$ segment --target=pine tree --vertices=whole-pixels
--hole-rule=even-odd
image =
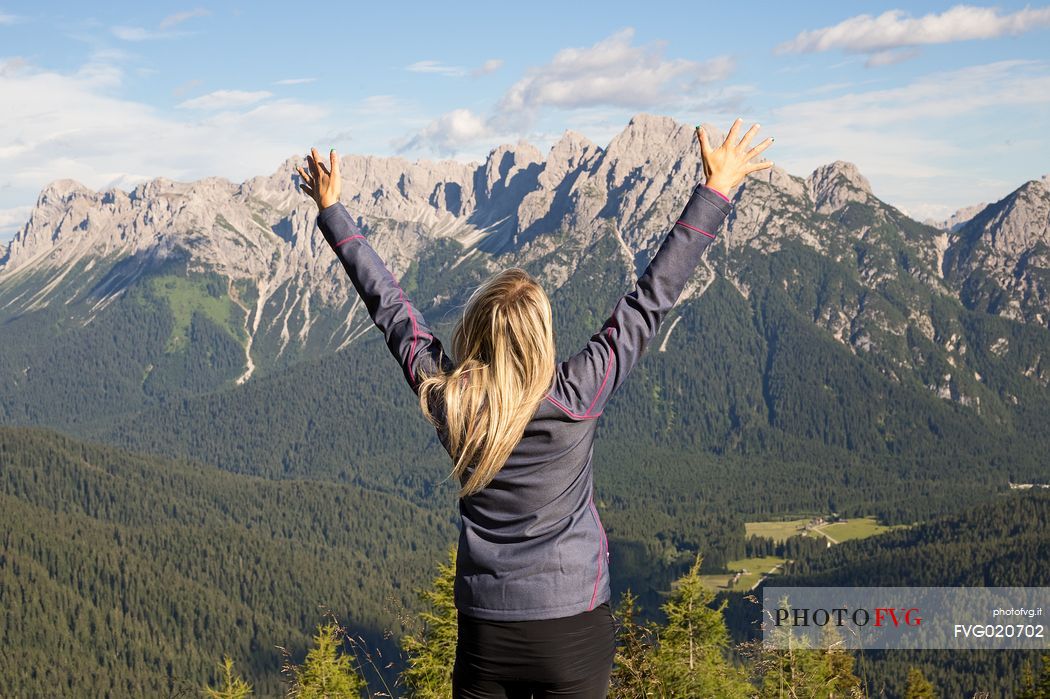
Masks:
[[[458,618],[453,595],[455,572],[456,550],[454,546],[449,553],[448,564],[438,564],[439,571],[431,589],[420,591],[420,596],[429,608],[420,614],[422,625],[415,633],[406,634],[401,640],[401,648],[407,655],[407,667],[400,677],[412,699],[446,699],[452,694],[451,673],[455,660],[458,632]]]
[[[819,649],[804,647],[801,643],[765,653],[760,697],[764,699],[781,699],[788,696],[794,699],[835,699],[852,696],[848,693],[836,693],[835,689],[828,683],[830,672],[827,655]]]
[[[743,674],[726,659],[729,637],[721,608],[713,609],[709,606],[714,601],[714,592],[705,586],[700,576],[701,557],[697,556],[695,563],[686,574],[673,583],[671,595],[662,607],[668,622],[659,632],[653,659],[654,674],[656,679],[653,696],[662,697],[694,697],[713,696],[729,698],[749,696],[751,688]]]
[[[1021,686],[1016,695],[1018,699],[1050,699],[1050,654],[1044,654],[1041,659],[1042,669],[1037,680],[1035,676],[1030,661],[1025,661],[1022,671],[1022,679]]]
[[[1042,655],[1041,659],[1042,663],[1042,668],[1039,679],[1034,688],[1034,699],[1050,699],[1050,653]]]
[[[794,699],[854,699],[864,696],[860,679],[853,672],[855,658],[841,647],[841,638],[832,627],[823,628],[820,648],[814,648],[803,638],[796,638],[791,628],[775,628],[770,635],[770,643],[757,645],[757,659],[752,669],[760,681],[760,696],[764,699],[780,699],[787,697]]]
[[[309,650],[302,666],[288,665],[283,669],[294,678],[288,693],[289,699],[359,699],[366,684],[354,668],[351,656],[339,652],[344,634],[343,629],[337,623],[331,622],[324,625],[319,625],[314,640],[314,647]]]
[[[637,612],[637,597],[627,590],[622,597],[615,615],[619,623],[618,644],[611,681],[611,695],[615,697],[624,697],[639,698],[651,696],[650,692],[655,686],[655,680],[653,662],[653,631],[651,625],[641,624],[636,620]]]
[[[1037,699],[1035,692],[1035,681],[1032,666],[1030,660],[1025,660],[1022,669],[1021,687],[1016,691],[1016,699]]]
[[[235,675],[233,671],[233,660],[227,655],[223,663],[219,666],[222,674],[221,681],[223,686],[217,690],[209,686],[204,687],[204,695],[210,699],[245,699],[251,696],[253,692],[251,685],[239,676]]]
[[[839,699],[863,697],[862,682],[854,673],[855,659],[854,655],[843,648],[841,637],[833,627],[827,625],[822,640],[822,651],[824,664],[826,668],[827,678],[825,682],[829,699]]]
[[[908,672],[907,683],[904,696],[904,699],[937,699],[937,694],[933,685],[926,678],[920,669],[915,667],[911,667]]]

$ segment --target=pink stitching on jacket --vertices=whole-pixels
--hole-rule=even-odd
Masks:
[[[399,293],[400,300],[407,310],[411,322],[413,335],[407,362],[408,378],[410,384],[414,389],[416,385],[414,370],[414,365],[416,358],[416,348],[421,337],[414,309],[412,305],[407,299],[400,284],[390,271],[386,269]],[[349,236],[333,244],[333,248],[338,248],[351,241],[359,239],[366,240],[363,234],[358,233]],[[428,339],[433,340],[433,335],[426,334]],[[384,264],[380,261],[381,266],[385,268]]]
[[[337,248],[347,243],[357,239],[364,239],[365,236],[358,234],[356,234],[343,239],[337,242],[332,247]]]
[[[701,233],[706,236],[713,239],[717,237],[716,236],[708,232],[690,225],[680,220],[676,222],[676,225],[680,225],[688,229]]]
[[[722,198],[727,202],[731,202],[731,200],[724,194],[722,192],[707,185],[704,185],[706,188],[715,193]]]
[[[415,350],[419,337],[418,327],[412,305],[406,300],[404,292],[400,285],[395,279],[395,284],[399,291],[401,301],[406,306],[412,324],[413,338],[408,359],[408,369],[410,385],[415,386],[414,366],[413,365],[415,358]]]
[[[574,413],[565,406],[552,397],[549,393],[544,397],[564,412],[571,417],[577,419],[596,419],[600,415],[588,415],[584,414],[582,415]]]
[[[584,417],[591,417],[591,411],[601,395],[607,382],[612,367],[615,361],[615,352],[611,344],[608,364],[602,381],[592,402],[585,413]],[[600,416],[601,412],[593,416],[596,417]],[[608,334],[611,334],[611,327],[610,329]]]
[[[602,555],[606,552],[607,548],[605,533],[601,523],[592,499],[589,499],[589,505],[600,533],[599,547],[597,564],[598,568],[591,600],[588,611],[593,609],[596,598],[602,570]]]

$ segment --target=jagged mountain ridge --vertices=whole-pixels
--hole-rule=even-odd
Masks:
[[[0,267],[0,301],[6,314],[23,313],[55,301],[91,298],[93,311],[104,307],[146,268],[179,252],[189,255],[189,270],[212,270],[232,281],[244,280],[255,287],[254,304],[241,304],[249,339],[274,318],[284,318],[281,349],[296,335],[300,340],[310,333],[311,304],[330,307],[348,319],[340,335],[327,341],[332,348],[345,345],[359,330],[364,310],[354,306],[347,279],[333,270],[333,259],[316,230],[312,203],[296,190],[292,158],[271,176],[254,178],[238,186],[216,178],[185,184],[157,179],[126,193],[115,190],[95,193],[71,181],[57,181],[43,191],[27,223],[10,244]],[[649,118],[641,118],[605,150],[570,132],[544,158],[529,144],[496,148],[483,165],[471,166],[455,163],[409,163],[401,159],[348,156],[343,159],[345,201],[367,224],[373,243],[398,275],[405,271],[425,244],[436,239],[455,238],[467,252],[508,250],[558,225],[577,229],[611,213],[604,192],[640,178],[636,151],[654,137]],[[626,229],[651,206],[659,192],[643,191],[631,201],[624,199],[618,222]],[[700,170],[699,158],[694,155],[678,188],[684,192]],[[138,262],[107,278],[108,266],[131,259]],[[31,276],[35,280],[16,295],[9,291]],[[78,282],[66,278],[79,262]],[[691,138],[678,127],[680,141]]]
[[[370,328],[366,313],[314,224],[314,204],[296,189],[293,157],[272,174],[235,184],[215,177],[184,184],[158,178],[131,191],[93,192],[68,179],[45,187],[27,223],[10,244],[0,266],[0,318],[20,318],[35,310],[64,304],[74,321],[85,326],[143,276],[148,278],[173,260],[183,260],[176,272],[217,274],[229,302],[227,331],[244,349],[239,382],[256,370],[345,347]],[[484,163],[433,162],[351,155],[342,157],[344,201],[366,227],[372,242],[399,277],[423,266],[450,271],[473,268],[475,278],[512,263],[534,269],[553,293],[566,284],[589,251],[604,240],[614,241],[613,285],[627,284],[646,262],[703,171],[692,128],[665,117],[638,115],[605,149],[570,131],[544,155],[526,143],[495,148]],[[1041,248],[1050,237],[1046,226],[1030,227],[1032,206],[1039,220],[1043,183],[1030,183],[984,211],[955,234],[916,223],[875,197],[867,180],[853,164],[839,161],[820,167],[805,180],[775,167],[750,177],[739,190],[723,242],[713,247],[682,300],[703,292],[719,276],[730,282],[746,298],[751,292],[756,258],[798,244],[850,268],[857,278],[850,291],[808,310],[816,324],[854,352],[886,351],[899,371],[920,365],[902,339],[911,326],[940,347],[945,356],[966,352],[961,332],[948,332],[929,309],[931,295],[962,299],[973,306],[971,277],[988,274],[1019,301],[984,305],[984,310],[1045,325],[1047,297],[1040,290]],[[965,392],[944,377],[923,379],[931,390],[962,401]],[[1023,284],[1009,282],[1009,260],[1025,258],[1030,271]],[[426,309],[449,301],[452,296],[440,293],[418,301]],[[883,372],[899,381],[898,371],[888,366]],[[673,323],[660,343],[666,347]],[[1040,364],[1033,375],[1046,379]]]
[[[404,269],[426,240],[452,236],[469,251],[502,252],[519,249],[537,236],[558,228],[580,231],[611,220],[626,252],[636,257],[658,241],[691,186],[700,179],[701,164],[692,129],[666,118],[640,115],[604,149],[570,131],[544,156],[526,143],[493,149],[485,163],[474,166],[449,161],[411,163],[399,158],[343,157],[344,201],[378,235],[372,238],[396,272]],[[65,270],[82,258],[138,255],[163,258],[177,248],[188,251],[195,262],[233,278],[254,280],[265,290],[297,277],[326,304],[337,303],[346,287],[341,278],[331,279],[331,261],[314,226],[312,204],[296,190],[292,174],[295,157],[269,176],[254,178],[238,185],[214,177],[187,184],[158,178],[127,193],[117,190],[93,192],[68,179],[55,182],[43,190],[27,223],[12,240],[0,268],[0,285],[30,271]],[[834,175],[843,171],[846,183],[860,182],[868,195],[871,189],[851,164],[837,163],[819,169],[807,182],[777,169],[763,176],[792,197],[809,197],[822,212],[840,207],[849,189],[833,186]],[[46,292],[12,305],[31,308],[49,299]],[[392,236],[382,235],[385,224],[399,228]],[[259,247],[251,254],[245,243]]]

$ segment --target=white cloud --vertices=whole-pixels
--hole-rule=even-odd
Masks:
[[[459,77],[466,74],[466,70],[463,67],[447,65],[433,60],[423,60],[408,65],[405,69],[411,72],[437,74],[453,77]]]
[[[138,42],[164,38],[169,38],[172,34],[157,32],[143,28],[143,27],[119,25],[111,28],[112,34],[122,40],[132,42]]]
[[[11,239],[16,231],[27,221],[32,210],[32,206],[20,206],[12,208],[0,209],[0,244]]]
[[[403,152],[426,146],[442,154],[450,155],[475,145],[479,141],[492,135],[490,128],[482,118],[467,109],[456,109],[441,116],[431,122],[398,149]]]
[[[393,95],[386,94],[384,95],[375,95],[369,96],[363,99],[351,109],[356,113],[366,115],[389,115],[393,113],[404,112],[409,108],[408,103]]]
[[[564,49],[556,53],[549,63],[533,69],[511,86],[486,118],[468,109],[453,110],[432,121],[401,144],[399,150],[430,149],[445,155],[458,153],[498,134],[511,137],[524,135],[544,110],[557,109],[573,112],[598,108],[613,108],[635,110],[655,109],[665,112],[679,110],[718,110],[728,102],[737,104],[751,88],[714,90],[704,86],[729,77],[735,65],[730,57],[717,57],[703,62],[665,57],[663,43],[640,46],[633,45],[634,30],[629,28],[612,35],[589,47]],[[482,68],[499,68],[495,59],[484,64]]]
[[[468,74],[475,77],[491,73],[503,66],[503,59],[488,59],[481,66],[469,70],[461,66],[449,65],[433,60],[418,61],[405,67],[405,70],[412,72],[443,75],[449,77],[462,77]]]
[[[904,86],[849,94],[825,100],[802,102],[775,109],[774,113],[800,123],[808,121],[809,128],[824,130],[835,127],[848,129],[859,128],[881,129],[904,123],[922,121],[933,123],[985,108],[1001,110],[1012,105],[1050,104],[1050,64],[1038,61],[1010,60],[924,75]]]
[[[994,38],[1019,34],[1050,25],[1050,7],[1028,8],[1002,15],[998,8],[959,5],[939,14],[932,13],[915,19],[902,10],[890,10],[876,17],[866,14],[852,17],[833,26],[801,32],[792,40],[777,47],[779,53],[801,53],[820,52],[838,48],[853,53],[877,53],[896,48]]]
[[[181,102],[176,107],[183,109],[208,110],[208,111],[234,109],[252,105],[273,96],[271,92],[263,91],[217,90],[207,94]]]
[[[101,88],[118,88],[123,82],[123,70],[119,67],[126,59],[125,53],[117,50],[96,51],[88,61],[77,70],[76,77],[92,87]]]
[[[871,54],[865,64],[866,67],[875,67],[891,65],[905,61],[917,57],[920,53],[918,49],[910,48],[899,48],[879,51]]]
[[[19,19],[14,15],[0,13],[0,26],[7,25],[15,24]]]
[[[678,101],[694,92],[699,85],[725,79],[733,71],[733,60],[727,57],[718,57],[705,62],[663,58],[663,44],[632,46],[633,29],[627,28],[587,48],[569,48],[559,51],[549,63],[533,71],[513,85],[502,99],[498,109],[505,115],[527,113],[542,107],[574,108],[605,105],[636,109],[644,109]]]
[[[13,58],[0,59],[0,78],[15,75],[24,68],[28,67],[28,63],[22,57],[11,57]]]
[[[999,62],[921,76],[902,86],[851,93],[800,102],[774,109],[771,118],[763,121],[763,131],[777,138],[770,156],[789,172],[808,173],[819,165],[839,159],[853,160],[873,183],[877,196],[917,213],[930,214],[938,205],[951,210],[979,201],[994,200],[1020,183],[1003,182],[1000,173],[1017,171],[1027,165],[1023,160],[1046,160],[1046,141],[1022,148],[1003,143],[1004,136],[1023,128],[1040,132],[1048,126],[1045,115],[1050,104],[1050,62],[1016,60]]]
[[[172,88],[172,95],[179,98],[202,84],[201,79],[190,79]]]
[[[268,100],[236,110],[208,113],[176,111],[168,114],[147,105],[113,96],[111,86],[96,79],[103,67],[64,73],[24,65],[12,70],[10,61],[0,63],[0,94],[4,95],[4,114],[0,126],[0,209],[18,208],[34,202],[41,187],[58,178],[73,178],[94,189],[116,186],[129,187],[149,178],[162,176],[178,180],[190,180],[208,176],[220,176],[238,180],[271,171],[293,153],[301,152],[313,139],[331,128],[332,120],[326,108],[285,100]]]
[[[158,25],[161,30],[167,30],[192,18],[209,16],[211,12],[203,8],[197,8],[195,9],[177,13],[165,17]]]
[[[275,85],[289,86],[294,85],[306,84],[315,82],[318,78],[312,77],[307,78],[298,78],[286,79],[275,81]]]
[[[472,75],[476,76],[485,75],[497,71],[503,66],[504,62],[502,59],[490,59],[485,61],[482,65],[472,71]]]
[[[172,31],[175,27],[192,18],[207,16],[211,14],[208,10],[200,8],[195,9],[170,15],[161,20],[156,30],[138,26],[119,25],[111,27],[111,33],[119,39],[130,42],[139,42],[168,39],[185,36],[186,32]]]

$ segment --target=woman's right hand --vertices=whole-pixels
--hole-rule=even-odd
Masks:
[[[774,138],[768,138],[749,150],[748,146],[760,127],[756,124],[752,125],[740,140],[736,141],[742,121],[739,117],[733,124],[723,143],[716,149],[711,146],[705,129],[701,126],[697,126],[697,137],[700,142],[706,185],[726,195],[742,181],[747,174],[774,166],[771,161],[750,164],[749,161],[761,153],[773,143]]]
[[[309,171],[308,173],[299,165],[297,171],[302,180],[300,188],[314,200],[320,211],[339,201],[341,190],[341,179],[339,173],[339,162],[335,149],[330,150],[330,163],[328,167],[321,161],[315,148],[311,148],[311,155],[307,156]]]

